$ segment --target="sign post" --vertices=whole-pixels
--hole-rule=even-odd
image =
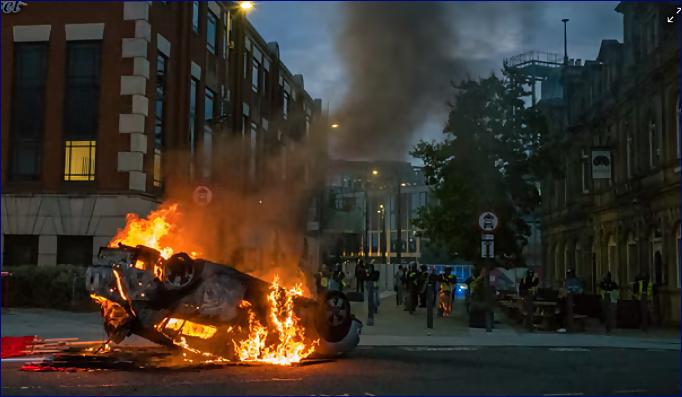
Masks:
[[[498,228],[499,220],[495,214],[489,211],[486,211],[480,214],[478,222],[481,230],[481,258],[486,260],[485,262],[491,261],[495,258],[494,245],[494,231]],[[487,262],[483,271],[486,277],[483,281],[484,297],[484,313],[486,332],[491,332],[493,324],[492,299],[491,297],[489,267]]]

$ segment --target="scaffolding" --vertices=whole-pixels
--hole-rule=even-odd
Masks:
[[[532,105],[536,105],[536,87],[538,83],[546,80],[564,64],[561,55],[555,53],[535,51],[529,51],[503,60],[503,66],[513,72],[512,75],[522,80],[518,82],[522,84],[527,84],[531,86]]]

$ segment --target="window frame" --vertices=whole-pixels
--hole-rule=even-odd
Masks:
[[[39,181],[42,177],[43,144],[45,131],[45,115],[47,107],[46,94],[49,57],[49,42],[33,42],[31,43],[14,43],[13,53],[12,90],[12,98],[10,106],[10,148],[8,168],[8,180],[13,181]],[[39,52],[40,61],[39,70],[39,78],[23,77],[23,73],[27,69],[17,64],[19,59],[27,60],[18,55],[21,50],[28,51],[33,50]],[[27,151],[33,154],[33,172],[26,171],[19,165],[21,160],[25,160]],[[29,136],[24,128],[27,119],[33,120],[35,124],[35,129]],[[40,100],[40,109],[22,103]],[[26,94],[30,89],[36,97],[32,98]],[[28,113],[30,107],[32,113]],[[27,56],[31,54],[23,54]]]
[[[201,9],[199,1],[192,1],[192,30],[195,34],[199,34],[200,32],[200,9]]]
[[[207,13],[206,32],[206,38],[207,48],[210,53],[214,55],[219,55],[217,54],[218,46],[218,30],[219,20],[217,16],[209,9]],[[211,34],[211,24],[213,21],[213,34]]]

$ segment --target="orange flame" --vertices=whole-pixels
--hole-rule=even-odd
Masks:
[[[233,341],[238,357],[242,361],[260,362],[281,365],[290,365],[298,362],[312,354],[319,341],[317,340],[307,346],[305,342],[305,329],[299,325],[299,319],[294,310],[294,298],[302,295],[301,285],[297,285],[290,289],[281,290],[279,286],[279,277],[275,276],[268,298],[270,309],[270,322],[274,329],[270,330],[259,323],[252,311],[249,312],[249,338],[238,343]],[[278,343],[271,345],[266,345],[266,340],[270,332],[276,333],[278,337]]]
[[[156,211],[152,211],[146,219],[141,218],[137,215],[133,213],[128,214],[125,228],[119,230],[109,244],[110,247],[116,247],[120,243],[131,246],[143,245],[160,251],[162,257],[166,259],[173,255],[174,251],[169,245],[162,244],[162,240],[170,233],[174,225],[173,220],[179,215],[178,204],[172,204],[160,208]]]

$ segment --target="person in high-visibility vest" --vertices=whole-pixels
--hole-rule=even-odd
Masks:
[[[607,272],[604,278],[599,285],[600,293],[602,298],[602,302],[604,310],[604,319],[606,331],[608,334],[615,325],[615,311],[618,298],[618,293],[619,289],[618,284],[613,281],[612,282],[611,273]]]
[[[642,272],[636,279],[633,288],[633,295],[635,300],[639,301],[640,307],[640,326],[643,331],[648,331],[648,327],[650,320],[650,305],[653,300],[654,289],[653,288],[653,284],[650,280],[648,274]]]
[[[439,303],[438,308],[440,317],[445,317],[449,316],[452,310],[453,289],[457,282],[456,277],[451,274],[451,270],[450,266],[445,268],[445,273],[440,276],[439,283]]]

